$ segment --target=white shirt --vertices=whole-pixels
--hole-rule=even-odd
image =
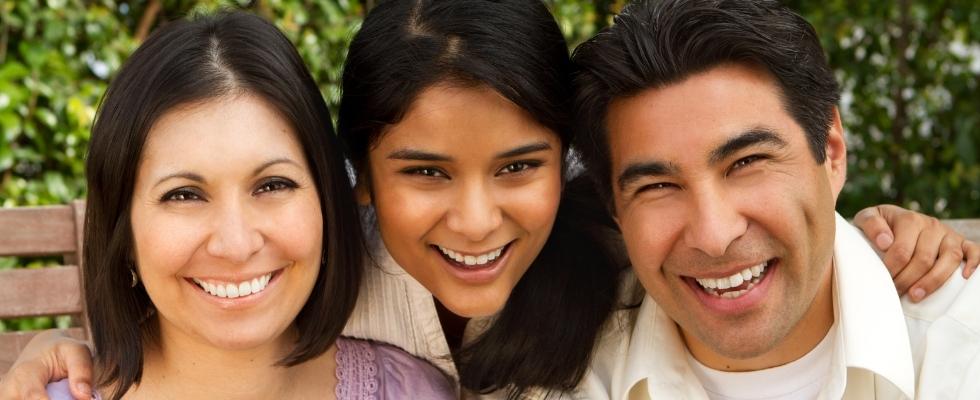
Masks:
[[[688,362],[711,400],[793,400],[816,399],[828,380],[832,367],[834,344],[837,336],[835,324],[816,347],[802,357],[784,365],[757,371],[733,372],[717,370],[704,365],[687,352]]]
[[[957,272],[941,288],[919,304],[898,298],[891,278],[881,261],[863,236],[837,214],[834,263],[834,301],[837,330],[830,375],[818,398],[824,399],[980,399],[980,292],[978,279],[967,281]],[[579,397],[591,399],[708,399],[707,395],[687,360],[687,352],[676,325],[648,295],[638,309],[620,312],[600,342],[589,374],[580,386]]]

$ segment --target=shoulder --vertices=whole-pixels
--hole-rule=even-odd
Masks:
[[[48,398],[52,400],[75,400],[70,391],[69,383],[67,379],[61,380],[47,384],[46,391]],[[96,392],[95,399],[100,400],[102,399]]]
[[[338,388],[337,393],[339,398],[360,398],[360,396],[374,396],[379,399],[421,398],[437,400],[442,399],[452,399],[456,397],[455,384],[433,365],[394,346],[377,342],[345,338],[337,340],[337,366]]]
[[[980,301],[980,278],[966,279],[962,277],[962,266],[935,292],[922,301],[915,303],[909,300],[908,296],[902,296],[902,307],[907,318],[927,322],[933,322],[942,318],[951,319],[976,332],[980,332],[980,313],[975,312],[976,306]]]

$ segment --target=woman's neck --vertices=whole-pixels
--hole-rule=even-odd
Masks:
[[[242,400],[280,398],[310,399],[332,399],[336,383],[335,345],[322,355],[299,365],[288,368],[276,365],[282,356],[288,353],[294,335],[285,334],[276,342],[254,348],[233,350],[220,349],[193,339],[171,329],[171,332],[161,332],[159,345],[145,347],[142,380],[127,392],[125,399],[237,399]]]

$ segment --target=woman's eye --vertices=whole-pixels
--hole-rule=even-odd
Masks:
[[[285,190],[294,189],[298,186],[293,182],[288,180],[282,179],[275,179],[263,183],[257,188],[256,193],[263,193],[280,191]]]
[[[193,201],[198,201],[203,200],[203,197],[196,193],[192,190],[185,188],[179,188],[166,193],[161,199],[162,202],[167,202],[174,201],[178,202]]]

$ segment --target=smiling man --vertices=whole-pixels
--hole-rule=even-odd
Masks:
[[[616,20],[615,25],[579,47],[575,54],[583,158],[603,189],[622,232],[635,273],[647,294],[631,322],[630,334],[610,337],[600,346],[587,387],[589,398],[650,399],[977,398],[980,394],[980,314],[972,310],[980,301],[980,286],[955,276],[933,296],[918,304],[897,298],[888,272],[865,239],[835,212],[835,204],[846,178],[846,145],[838,108],[839,89],[812,26],[791,10],[773,1],[671,0],[633,3]]]

